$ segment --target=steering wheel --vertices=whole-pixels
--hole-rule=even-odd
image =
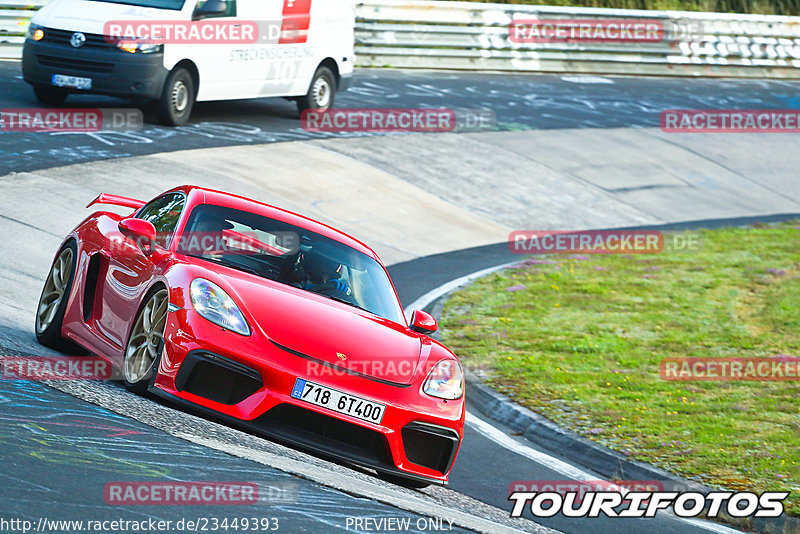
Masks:
[[[347,302],[354,305],[358,305],[358,303],[353,296],[348,294],[340,289],[333,287],[327,287],[316,291],[318,293],[322,295],[331,296],[336,298]]]

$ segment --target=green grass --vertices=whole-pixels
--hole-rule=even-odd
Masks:
[[[665,357],[770,357],[782,354],[800,356],[800,223],[785,224],[703,231],[703,250],[693,254],[557,256],[538,256],[522,265],[481,279],[448,299],[441,322],[443,339],[470,368],[481,370],[486,381],[524,405],[589,438],[630,456],[715,487],[756,491],[791,490],[786,511],[800,515],[800,382],[676,382],[660,379],[659,362]]]
[[[533,5],[547,5],[577,7],[617,8],[622,9],[667,10],[765,14],[796,15],[800,14],[800,0],[492,0],[491,3]],[[475,2],[480,2],[483,0],[465,0]]]

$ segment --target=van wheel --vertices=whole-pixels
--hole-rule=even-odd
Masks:
[[[65,102],[69,94],[67,90],[61,88],[37,85],[33,87],[33,90],[35,95],[39,101],[46,105],[53,106],[60,106]]]
[[[183,126],[188,120],[195,102],[195,93],[194,82],[191,75],[185,68],[179,67],[172,71],[167,78],[162,95],[158,103],[158,117],[162,124],[169,126]]]
[[[332,108],[334,104],[336,86],[335,77],[329,68],[325,67],[320,67],[316,72],[312,81],[307,95],[297,98],[298,111],[302,114],[302,112],[309,109],[322,110],[326,110]]]

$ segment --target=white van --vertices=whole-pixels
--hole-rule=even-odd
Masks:
[[[355,12],[353,0],[52,0],[33,16],[25,41],[22,67],[24,80],[31,85],[39,100],[49,106],[61,105],[71,93],[96,93],[143,101],[157,100],[160,120],[167,125],[183,125],[189,118],[194,102],[269,97],[286,97],[296,100],[299,109],[328,109],[334,104],[334,92],[348,88],[353,73]],[[108,33],[112,21],[141,21],[144,25],[167,21],[185,25],[210,23],[249,28],[256,22],[264,34],[257,41],[191,44],[185,41],[161,40],[159,44],[126,34],[122,40]]]

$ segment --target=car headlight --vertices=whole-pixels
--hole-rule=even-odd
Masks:
[[[28,29],[26,33],[26,38],[30,39],[34,41],[41,41],[44,37],[44,29],[39,26],[34,24],[30,24]]]
[[[198,278],[192,281],[190,288],[190,295],[192,304],[197,313],[209,321],[233,332],[246,336],[250,336],[250,329],[241,311],[228,294],[211,281],[202,278]]]
[[[158,43],[148,43],[129,39],[127,40],[119,40],[116,45],[119,49],[132,54],[136,53],[149,54],[159,52],[163,49],[163,45]]]
[[[463,395],[464,389],[464,376],[460,365],[456,360],[448,359],[439,362],[430,372],[423,386],[423,392],[428,395],[439,398],[450,400],[454,400],[459,398]]]

